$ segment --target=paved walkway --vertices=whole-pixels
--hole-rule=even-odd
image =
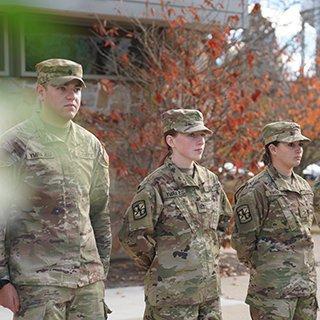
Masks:
[[[113,312],[108,319],[113,320],[141,320],[144,311],[143,294],[143,287],[130,287],[128,288],[119,288],[106,290],[106,299]],[[243,276],[241,277],[223,278],[222,282],[223,294],[222,302],[223,320],[250,320],[248,308],[244,303],[245,289],[248,284],[248,276]]]
[[[143,287],[129,287],[125,288],[106,289],[106,301],[113,312],[108,319],[113,320],[141,320],[142,318],[144,308],[143,293]],[[245,297],[248,284],[248,276],[240,276],[236,277],[232,277],[222,278],[222,304],[223,320],[250,320],[249,311],[247,306],[244,302]],[[315,254],[318,267],[317,266],[318,280],[318,294],[320,290],[320,235],[318,234],[314,236],[315,244]],[[12,320],[12,314],[6,309],[0,307],[0,320]],[[320,320],[320,311],[318,314],[318,320]]]

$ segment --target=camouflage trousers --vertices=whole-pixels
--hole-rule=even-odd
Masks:
[[[318,305],[316,295],[312,295],[308,297],[303,297],[288,299],[270,299],[266,297],[259,296],[251,297],[247,297],[246,301],[250,306],[250,313],[252,320],[317,320],[317,313]]]
[[[163,307],[158,307],[152,306],[146,303],[146,307],[143,320],[198,320],[222,320],[220,298],[213,300],[209,301],[202,304],[190,305],[182,305]]]
[[[17,287],[21,307],[19,313],[15,316],[14,320],[99,320],[103,320],[107,319],[107,314],[108,310],[104,302],[105,287],[103,282],[101,281],[82,287],[76,288],[72,288],[52,286],[21,286]]]

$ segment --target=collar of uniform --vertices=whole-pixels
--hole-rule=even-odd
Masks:
[[[67,139],[68,145],[71,145],[75,147],[81,144],[79,140],[79,134],[77,134],[76,124],[72,121],[71,120],[71,125],[68,137]]]
[[[196,183],[196,179],[194,179],[190,176],[182,172],[173,162],[170,156],[165,161],[166,166],[168,167],[173,176],[174,180],[178,185],[182,187],[189,186],[200,186]],[[195,164],[195,169],[196,171],[195,176],[199,176],[198,171],[198,166],[199,165]]]
[[[37,129],[39,136],[43,144],[49,144],[58,142],[62,142],[62,140],[58,137],[55,135],[51,133],[46,130],[45,124],[38,113],[32,117],[32,120],[34,124]],[[66,141],[68,144],[77,145],[78,143],[76,142],[75,133],[75,125],[72,120],[70,126],[70,131],[67,137]]]
[[[297,176],[293,171],[292,174],[292,182],[290,183],[281,177],[281,176],[276,169],[272,166],[268,166],[267,169],[268,172],[271,177],[280,191],[291,191],[301,193],[299,192],[303,189],[297,178]]]

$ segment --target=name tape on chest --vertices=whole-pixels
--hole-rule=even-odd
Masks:
[[[180,189],[178,190],[167,191],[166,193],[166,197],[169,198],[184,196],[186,195],[186,190],[182,189]]]
[[[53,156],[53,154],[51,153],[38,152],[32,151],[28,151],[26,154],[26,158],[29,159],[47,158],[52,158]]]

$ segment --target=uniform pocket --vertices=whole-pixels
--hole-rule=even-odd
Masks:
[[[184,203],[184,199],[181,197],[177,197],[173,199],[175,200],[174,201],[177,209],[177,213],[180,213],[186,221],[193,232],[196,232],[197,228],[197,225],[196,220],[192,215],[191,211],[192,209],[191,205],[188,205]]]
[[[196,204],[198,211],[199,216],[202,222],[203,227],[205,230],[210,229],[216,230],[218,225],[219,219],[219,214],[217,202],[210,200],[206,201],[197,201]]]
[[[273,227],[276,233],[277,230],[283,232],[283,230],[288,229],[288,228],[292,231],[297,231],[299,228],[297,217],[299,214],[298,210],[298,206],[295,207],[292,205],[297,203],[295,196],[293,196],[293,193],[288,194],[288,193],[277,190],[269,190],[265,193],[268,199],[269,207],[269,217],[273,222]]]
[[[314,218],[314,212],[313,201],[314,195],[312,191],[310,190],[301,190],[300,192],[301,196],[301,200],[299,202],[299,208],[300,216],[301,218],[303,223],[310,229]]]
[[[27,151],[26,154],[26,165],[30,171],[35,170],[36,173],[37,171],[37,177],[44,175],[49,172],[57,171],[60,168],[58,164],[53,153],[48,151],[44,152],[39,152]]]
[[[296,231],[299,228],[296,215],[298,214],[298,212],[294,212],[288,203],[284,198],[285,197],[279,197],[277,201],[279,203],[281,211],[282,212],[278,212],[283,215],[287,224],[292,231]]]
[[[220,200],[221,202],[221,187],[219,183],[215,183],[214,185],[204,186],[204,198],[201,202],[206,209],[204,214],[203,215],[203,225],[205,229],[210,229],[217,230],[218,226],[221,207]]]
[[[36,320],[42,320],[45,318],[46,310],[46,305],[42,305],[40,306],[36,306],[25,309],[20,310],[18,314],[15,316],[14,320],[31,320],[29,319]]]

